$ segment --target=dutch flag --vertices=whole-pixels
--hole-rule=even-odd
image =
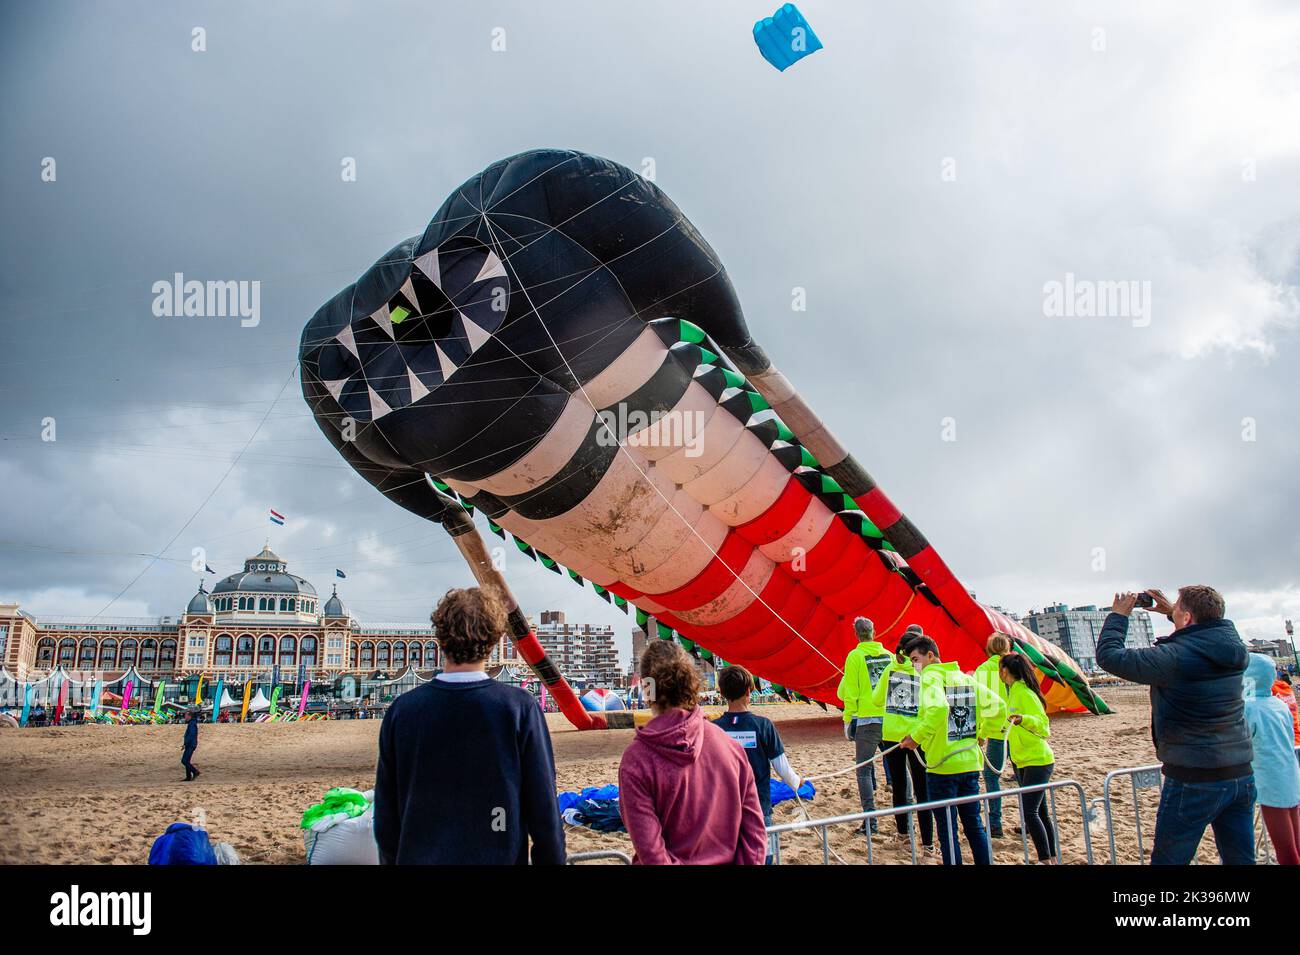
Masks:
[[[286,522],[284,516],[280,514],[273,509],[271,509],[269,513],[269,521],[278,525],[282,525]]]

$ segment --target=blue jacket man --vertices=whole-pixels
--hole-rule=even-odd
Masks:
[[[1133,593],[1117,594],[1097,642],[1097,665],[1115,676],[1151,687],[1152,737],[1164,776],[1151,864],[1189,864],[1208,825],[1213,828],[1221,860],[1226,864],[1254,864],[1253,806],[1256,796],[1252,767],[1253,750],[1244,712],[1242,676],[1249,656],[1232,622],[1223,618],[1225,603],[1217,590],[1200,584],[1180,588],[1177,602],[1172,604],[1159,590],[1149,590],[1155,610],[1166,612],[1176,629],[1149,648],[1125,648],[1128,620],[1138,597]]]
[[[183,751],[181,761],[186,771],[186,776],[184,781],[188,782],[199,776],[200,772],[191,762],[192,756],[198,745],[198,722],[199,714],[197,710],[190,712],[183,737]]]

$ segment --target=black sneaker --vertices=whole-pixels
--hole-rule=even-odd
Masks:
[[[1000,839],[1004,838],[1004,833],[1001,826],[990,827],[990,837],[996,839]]]

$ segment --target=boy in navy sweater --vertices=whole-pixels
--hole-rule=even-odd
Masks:
[[[498,600],[477,588],[450,590],[431,616],[445,662],[445,671],[428,683],[400,695],[390,707],[381,725],[374,809],[374,828],[381,864],[528,864],[531,837],[533,864],[564,864],[564,835],[556,801],[554,759],[546,724],[537,702],[524,690],[494,682],[485,671],[486,660],[508,623]]]

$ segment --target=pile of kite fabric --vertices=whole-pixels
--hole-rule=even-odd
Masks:
[[[612,784],[599,787],[587,787],[578,792],[566,792],[558,794],[557,801],[560,813],[566,824],[573,826],[584,826],[599,832],[626,832],[620,812],[618,786]],[[773,778],[770,783],[771,802],[773,806],[795,798],[795,792],[781,780]],[[816,791],[811,781],[803,781],[797,793],[802,800],[808,801],[814,798]]]

